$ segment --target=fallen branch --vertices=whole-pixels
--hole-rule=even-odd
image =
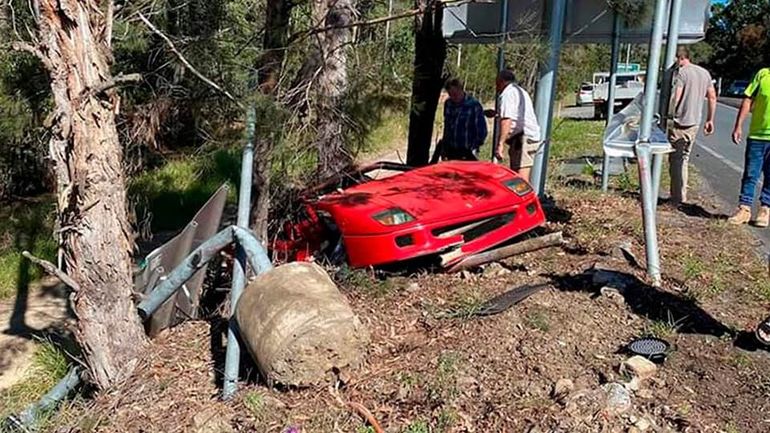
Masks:
[[[80,291],[80,286],[70,276],[50,262],[36,257],[27,251],[23,251],[22,256],[43,268],[47,273],[60,279],[60,281],[75,291]]]
[[[146,26],[163,40],[169,48],[183,64],[183,65],[202,81],[209,86],[225,96],[241,108],[245,108],[242,105],[234,96],[198,71],[184,56],[176,47],[172,41],[162,32],[149,21],[142,13],[138,13],[138,17]]]
[[[52,64],[48,58],[39,48],[26,42],[16,41],[11,43],[11,49],[18,51],[23,51],[31,54],[38,58],[41,61],[48,71],[53,71],[54,69]]]
[[[564,241],[562,232],[557,232],[539,237],[522,241],[515,244],[470,256],[463,259],[448,269],[447,273],[453,273],[457,272],[491,262],[501,260],[516,255],[534,251],[553,246],[561,245]]]
[[[374,429],[375,433],[384,433],[383,429],[378,422],[371,412],[362,405],[358,403],[352,402],[348,402],[348,407],[358,414],[360,416]]]

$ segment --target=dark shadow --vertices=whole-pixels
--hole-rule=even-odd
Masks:
[[[726,220],[730,216],[723,214],[718,214],[712,213],[708,211],[701,206],[696,204],[689,203],[685,204],[682,204],[677,207],[677,210],[688,216],[693,217],[708,219],[719,220]]]
[[[670,323],[677,328],[677,332],[682,333],[708,335],[719,337],[727,335],[734,336],[733,331],[710,315],[693,301],[648,285],[633,275],[622,272],[614,272],[616,278],[623,283],[625,288],[620,291],[630,309],[636,314],[648,318],[649,320]],[[575,275],[544,275],[552,280],[553,284],[560,290],[588,292],[594,296],[600,296],[601,286],[593,283],[593,274],[589,272]]]
[[[578,178],[572,178],[563,183],[564,186],[577,189],[596,189],[596,182]]]
[[[224,376],[226,352],[225,342],[227,337],[227,331],[228,321],[220,316],[213,317],[208,320],[210,328],[210,352],[212,356],[215,383],[218,388],[222,388],[224,380]]]
[[[750,352],[758,352],[756,351],[764,352],[770,354],[770,347],[763,345],[757,341],[754,332],[742,331],[737,336],[734,341],[734,346],[739,349]]]

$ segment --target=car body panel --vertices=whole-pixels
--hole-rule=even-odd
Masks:
[[[283,231],[293,233],[293,237],[282,235],[282,244],[273,244],[279,251],[295,250],[291,254],[296,260],[307,259],[309,251],[320,248],[324,236],[321,221],[324,217],[332,222],[341,237],[348,262],[353,267],[378,266],[434,254],[450,252],[451,258],[445,264],[453,263],[467,256],[493,247],[544,224],[545,218],[538,199],[528,186],[521,196],[508,188],[504,182],[520,179],[516,173],[501,165],[483,162],[450,161],[415,169],[390,177],[365,182],[307,200],[307,219],[302,223],[294,223]],[[386,225],[376,220],[373,215],[398,208],[412,216],[411,220],[395,225]]]

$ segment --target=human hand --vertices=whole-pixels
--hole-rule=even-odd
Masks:
[[[504,158],[503,154],[500,148],[499,148],[495,150],[494,155],[498,160],[502,161]]]
[[[735,128],[732,134],[732,138],[733,142],[737,145],[741,143],[742,139],[742,132],[741,128]]]
[[[713,134],[715,129],[714,122],[712,121],[706,121],[704,127],[704,133],[706,136],[711,135]]]

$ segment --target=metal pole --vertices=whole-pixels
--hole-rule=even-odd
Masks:
[[[627,47],[626,60],[625,65],[626,63],[626,70],[628,71],[630,67],[630,60],[632,44],[630,42]]]
[[[661,51],[667,0],[656,0],[656,6],[649,48],[647,75],[645,85],[644,103],[639,130],[639,140],[636,146],[636,150],[641,188],[643,217],[646,249],[647,267],[648,274],[654,286],[661,286],[661,275],[657,237],[655,208],[653,199],[652,176],[650,170],[651,155],[650,140],[653,125]]]
[[[239,298],[245,285],[246,267],[246,257],[243,247],[238,243],[236,249],[236,257],[233,270],[232,285],[230,297],[230,316],[228,329],[223,389],[223,398],[227,400],[232,398],[237,390],[237,382],[239,374],[240,354],[240,347],[236,337],[236,326],[234,315]],[[246,144],[243,150],[236,225],[248,228],[249,217],[251,204],[251,196],[256,110],[252,104],[247,111],[246,130]]]
[[[459,73],[460,67],[461,69],[462,50],[462,44],[458,44],[457,57],[457,63],[456,65]]]
[[[669,22],[667,36],[666,50],[664,58],[664,69],[660,93],[660,99],[659,103],[660,109],[661,128],[666,131],[668,127],[668,114],[670,107],[670,103],[672,87],[672,82],[679,37],[681,11],[682,9],[682,0],[671,0],[670,9]],[[653,193],[654,203],[657,207],[663,163],[663,155],[653,155]]]
[[[548,158],[552,126],[552,119],[556,88],[556,80],[559,63],[563,31],[566,14],[567,0],[554,0],[552,4],[549,38],[550,42],[550,49],[548,63],[546,64],[537,86],[535,112],[540,125],[542,143],[535,156],[531,176],[531,183],[538,195],[542,197],[545,192]]]
[[[497,53],[497,66],[498,72],[503,70],[505,67],[504,50],[507,37],[508,19],[507,21],[508,9],[508,0],[501,0],[500,25],[501,38]],[[495,151],[498,145],[500,136],[500,115],[499,117],[500,106],[499,95],[496,93],[495,104],[495,117],[493,125],[493,136],[491,161],[496,164],[498,161],[495,155]]]
[[[671,0],[669,24],[667,34],[666,52],[664,58],[664,72],[660,92],[660,109],[661,127],[665,130],[667,127],[667,118],[670,105],[670,100],[672,88],[672,82],[675,65],[675,61],[679,37],[681,11],[682,7],[682,0]]]
[[[616,91],[617,76],[620,53],[620,37],[621,15],[614,11],[613,20],[612,40],[611,49],[611,64],[608,88],[608,104],[606,118],[606,123],[609,124],[611,118],[614,114],[614,110]],[[610,157],[604,153],[602,168],[602,183],[601,188],[604,193],[608,190],[609,177]]]

